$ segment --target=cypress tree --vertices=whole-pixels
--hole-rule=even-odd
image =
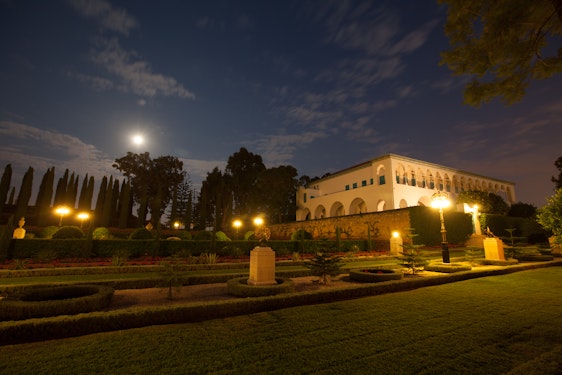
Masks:
[[[86,196],[84,199],[84,209],[88,210],[88,211],[92,209],[92,202],[94,191],[94,187],[95,181],[93,175],[89,178]]]
[[[11,164],[7,164],[5,168],[4,172],[0,181],[0,215],[2,214],[10,188],[12,172],[12,169]]]
[[[104,176],[100,185],[95,207],[95,216],[94,218],[95,226],[102,226],[101,223],[103,219],[103,213],[105,198],[107,190],[107,183],[108,181],[106,176]]]
[[[103,207],[103,211],[101,217],[100,226],[105,227],[111,226],[110,225],[112,211],[113,191],[113,176],[110,176],[107,186],[106,193],[104,198]]]
[[[66,204],[70,206],[73,210],[76,206],[76,202],[78,187],[79,176],[77,175],[75,176],[72,172],[69,182],[67,186],[66,197]]]
[[[111,203],[110,226],[114,227],[115,226],[117,225],[118,221],[118,208],[120,190],[120,186],[119,182],[116,178],[113,185],[113,187]]]
[[[21,187],[18,196],[14,213],[14,217],[18,220],[26,214],[28,206],[32,191],[33,177],[33,168],[29,167],[23,178]]]
[[[118,228],[127,228],[128,220],[130,215],[131,209],[131,193],[130,182],[124,180],[123,182],[119,199],[119,215]]]
[[[92,207],[87,207],[86,200],[88,185],[88,175],[87,173],[83,180],[79,198],[78,199],[78,209],[82,211],[85,210],[90,210],[91,208]]]
[[[66,201],[66,196],[68,181],[68,177],[69,172],[67,168],[64,173],[63,177],[59,178],[56,189],[54,203],[55,206],[59,205],[63,205],[67,204]]]
[[[54,181],[55,167],[52,167],[45,173],[42,179],[36,201],[37,219],[37,224],[40,226],[46,226],[51,218],[51,203],[53,195],[53,185]]]
[[[7,205],[12,206],[13,206],[14,202],[15,192],[15,187],[11,187],[13,188],[11,189]]]

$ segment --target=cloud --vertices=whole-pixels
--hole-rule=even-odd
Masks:
[[[195,94],[183,87],[175,78],[167,76],[161,74],[153,73],[149,63],[138,59],[138,54],[134,51],[128,51],[122,48],[119,42],[115,37],[110,39],[98,39],[97,48],[92,51],[92,60],[97,64],[101,66],[109,73],[114,75],[119,81],[117,88],[122,91],[135,94],[142,97],[171,96],[188,99],[195,99]]]
[[[299,148],[303,147],[319,139],[324,138],[328,135],[321,131],[308,131],[300,134],[289,134],[265,135],[256,140],[246,142],[248,146],[255,148],[257,153],[261,155],[265,163],[268,167],[277,166],[289,163],[293,159],[295,151]]]
[[[112,160],[110,159],[94,146],[82,142],[79,138],[66,134],[41,129],[18,122],[8,121],[0,121],[0,160],[10,164],[15,170],[24,171],[31,166],[37,172],[41,173],[54,165],[60,171],[64,169],[93,176],[102,176],[116,173],[111,166]]]
[[[131,30],[139,26],[138,21],[124,10],[115,8],[107,1],[103,0],[67,0],[74,10],[86,17],[96,19],[104,29],[114,31],[122,34],[128,36]]]

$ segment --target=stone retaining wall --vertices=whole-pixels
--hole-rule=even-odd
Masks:
[[[312,220],[272,225],[267,227],[271,230],[271,239],[286,240],[290,239],[292,233],[302,229],[312,234],[314,239],[327,239],[332,240],[336,239],[336,228],[340,228],[340,239],[368,239],[368,232],[370,227],[370,232],[371,240],[389,240],[393,231],[398,231],[404,239],[410,225],[410,215],[408,209],[398,209],[394,210],[372,213],[368,213],[338,217]]]

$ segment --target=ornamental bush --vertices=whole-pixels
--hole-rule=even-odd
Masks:
[[[96,227],[92,233],[92,239],[97,240],[105,240],[110,239],[110,233],[108,229],[104,227],[98,227],[97,229]]]
[[[38,237],[41,238],[48,239],[52,238],[53,234],[57,232],[59,229],[58,227],[54,226],[48,226],[44,228],[43,228],[39,234]]]
[[[65,226],[56,231],[52,236],[52,239],[77,239],[82,238],[84,237],[84,233],[79,227],[73,226]]]
[[[153,235],[152,234],[148,229],[144,228],[137,228],[130,234],[129,239],[134,240],[144,240],[153,239]]]

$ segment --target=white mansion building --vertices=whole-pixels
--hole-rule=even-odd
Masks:
[[[515,202],[515,183],[483,176],[432,163],[392,154],[388,154],[338,172],[312,182],[306,187],[300,187],[297,193],[297,205],[296,220],[299,221],[365,213],[396,209],[419,205],[430,206],[432,195],[438,191],[447,192],[453,204],[459,192],[475,190],[499,194],[509,205]]]

